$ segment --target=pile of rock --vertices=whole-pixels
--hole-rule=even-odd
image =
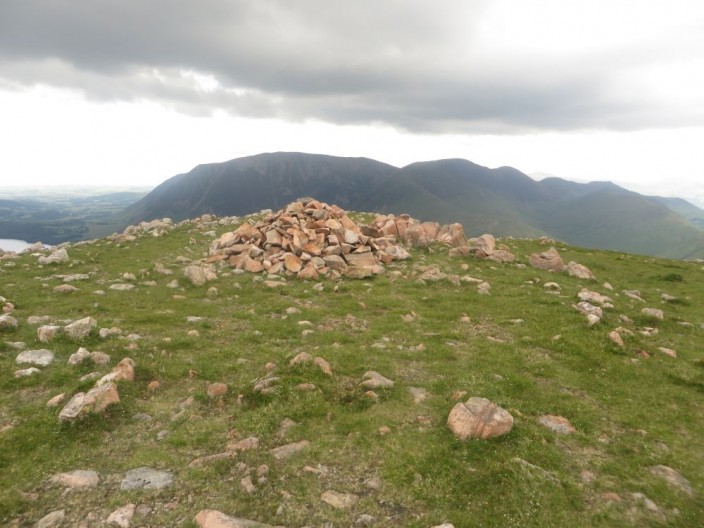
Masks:
[[[378,215],[371,224],[370,229],[373,235],[390,238],[403,243],[407,246],[420,247],[427,247],[433,243],[440,243],[455,247],[465,246],[467,242],[462,225],[457,223],[442,225],[436,222],[420,222],[405,214],[397,216],[391,215]]]
[[[290,204],[276,213],[270,213],[256,223],[244,223],[233,232],[227,232],[211,244],[207,261],[212,263],[226,259],[233,268],[256,273],[266,271],[271,275],[279,274],[297,277],[301,279],[316,279],[322,276],[361,278],[384,272],[384,265],[396,260],[410,259],[409,253],[398,244],[394,233],[385,234],[373,226],[360,226],[348,217],[344,210],[334,205],[329,205],[310,198],[304,198]]]
[[[121,243],[133,241],[140,237],[148,235],[155,237],[161,236],[173,230],[175,226],[171,218],[164,218],[148,221],[143,221],[136,225],[131,225],[125,228],[122,233],[115,233],[105,238],[114,243]]]
[[[472,255],[501,262],[512,262],[516,257],[505,247],[497,248],[494,236],[486,235],[468,240],[460,223],[442,225],[436,222],[420,222],[407,215],[379,215],[368,225],[357,225],[340,207],[323,203],[311,198],[302,198],[275,213],[267,213],[265,217],[256,223],[245,222],[233,232],[226,233],[211,244],[205,265],[227,260],[233,268],[255,273],[266,271],[272,275],[280,274],[306,279],[316,279],[321,276],[363,278],[384,272],[384,265],[396,260],[405,260],[411,257],[405,247],[427,247],[436,242],[451,247],[450,256],[465,256]],[[206,283],[206,278],[198,283]]]
[[[381,236],[392,237],[408,246],[425,248],[434,243],[444,244],[451,247],[449,254],[452,257],[471,256],[492,260],[498,262],[511,262],[516,259],[506,246],[497,246],[495,238],[492,234],[484,234],[479,237],[466,239],[462,225],[457,223],[442,225],[436,222],[420,222],[405,214],[397,216],[391,215],[378,215],[371,224],[371,228],[377,230]]]
[[[571,276],[581,279],[596,280],[596,278],[590,270],[585,266],[572,261],[565,265],[559,253],[553,246],[543,253],[535,253],[530,256],[529,261],[530,265],[536,268],[559,273],[565,271]]]
[[[55,264],[67,262],[70,260],[68,253],[65,248],[62,248],[51,250],[48,256],[43,255],[39,255],[37,260],[38,264],[43,265]]]
[[[58,418],[60,423],[71,422],[81,418],[88,414],[102,412],[109,406],[120,401],[117,385],[119,381],[134,381],[134,375],[135,363],[131,358],[127,357],[121,360],[111,372],[101,377],[87,393],[79,392],[73,396],[60,412]],[[64,399],[62,394],[52,399],[57,404]]]
[[[51,342],[58,334],[63,334],[72,339],[79,340],[88,337],[97,325],[97,321],[91,317],[87,317],[73,321],[63,326],[53,324],[43,325],[37,328],[37,338],[39,342],[46,343]],[[31,318],[27,322],[36,320]]]

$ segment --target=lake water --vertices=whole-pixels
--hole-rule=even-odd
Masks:
[[[0,239],[0,248],[7,252],[12,251],[19,252],[29,247],[31,244],[21,240],[11,239]]]

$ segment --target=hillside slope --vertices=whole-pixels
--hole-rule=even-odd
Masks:
[[[50,526],[48,519],[61,519],[59,526],[108,526],[114,511],[131,517],[130,526],[201,526],[203,517],[248,519],[219,525],[299,528],[305,526],[429,528],[449,523],[456,528],[483,526],[600,528],[658,526],[685,528],[704,525],[704,452],[699,441],[704,435],[704,354],[704,273],[701,264],[556,245],[561,258],[588,266],[599,280],[586,280],[530,267],[528,255],[548,249],[536,240],[500,239],[518,258],[511,265],[468,257],[450,258],[446,246],[411,251],[411,260],[388,263],[385,273],[359,280],[328,279],[317,282],[233,271],[225,260],[213,264],[211,282],[197,287],[185,278],[186,265],[200,264],[213,241],[238,228],[215,221],[192,221],[151,232],[130,231],[137,237],[117,236],[66,247],[68,261],[41,265],[36,255],[22,255],[1,266],[3,315],[0,321],[0,526]],[[446,424],[452,411],[471,398],[485,398],[512,415],[512,428],[498,437],[461,441]],[[104,409],[62,422],[58,418],[70,401],[81,400],[97,386],[117,391]],[[574,306],[585,295],[604,307],[599,321],[591,326]],[[53,360],[36,365],[24,362],[23,350]]]

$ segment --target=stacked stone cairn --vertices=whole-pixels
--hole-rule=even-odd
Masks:
[[[280,211],[268,214],[256,223],[245,223],[232,232],[227,232],[211,244],[206,262],[211,263],[227,260],[234,269],[257,273],[265,271],[270,275],[283,275],[315,280],[322,276],[333,277],[365,278],[385,272],[384,266],[396,260],[409,260],[410,255],[403,245],[426,247],[432,242],[439,242],[454,247],[463,247],[467,244],[461,224],[441,225],[429,222],[421,224],[406,215],[380,215],[369,225],[357,225],[340,207],[323,203],[311,198],[302,198],[290,204]]]

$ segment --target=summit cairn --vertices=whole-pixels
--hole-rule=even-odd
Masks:
[[[233,232],[225,233],[210,245],[208,263],[226,260],[234,268],[255,273],[266,271],[269,275],[295,276],[300,279],[318,280],[321,276],[334,277],[364,278],[385,272],[384,266],[396,260],[410,259],[410,254],[401,244],[421,246],[440,241],[451,245],[465,240],[461,225],[444,226],[420,224],[407,215],[393,216],[379,216],[369,225],[359,225],[349,218],[344,210],[335,205],[329,205],[310,198],[301,198],[275,213],[269,213],[256,223],[245,222]],[[406,236],[415,231],[417,236]]]

